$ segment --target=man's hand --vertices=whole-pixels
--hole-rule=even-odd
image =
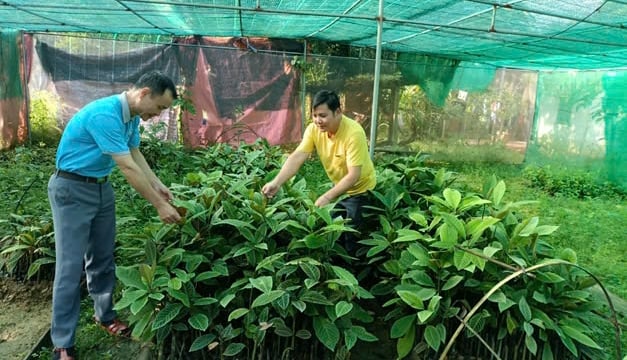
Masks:
[[[261,192],[262,190],[262,194],[268,198],[272,198],[278,191],[280,187],[273,181],[271,181],[263,186]]]
[[[166,203],[158,208],[157,209],[161,221],[167,224],[169,224],[178,223],[181,219],[181,217],[178,212],[173,206],[168,203]]]
[[[327,205],[332,202],[332,198],[331,200],[326,194],[322,194],[317,200],[316,199],[315,206],[320,207]]]
[[[170,190],[164,185],[159,181],[157,182],[153,182],[152,185],[153,189],[165,200],[170,203],[173,199],[173,196]]]

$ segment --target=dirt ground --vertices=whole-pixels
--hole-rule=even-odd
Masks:
[[[50,320],[52,289],[52,282],[30,283],[17,282],[0,276],[0,359],[6,360],[23,359],[27,356],[33,347],[49,328]]]

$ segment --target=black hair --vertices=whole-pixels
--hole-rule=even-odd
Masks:
[[[148,87],[153,95],[160,96],[164,94],[166,90],[170,90],[172,95],[173,99],[177,99],[178,95],[173,80],[161,72],[156,70],[154,70],[144,74],[135,82],[134,87],[137,88],[141,88]]]
[[[312,110],[319,106],[319,105],[326,104],[329,109],[333,112],[340,108],[340,102],[339,97],[334,91],[326,90],[321,90],[314,95],[312,102]]]

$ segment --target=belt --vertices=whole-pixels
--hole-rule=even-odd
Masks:
[[[56,170],[55,173],[56,176],[68,179],[82,182],[99,184],[106,183],[108,180],[108,176],[100,177],[98,177],[100,178],[83,176],[78,174],[61,170]]]

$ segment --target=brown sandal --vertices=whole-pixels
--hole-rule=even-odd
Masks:
[[[94,320],[100,327],[106,331],[111,335],[129,338],[131,334],[131,330],[126,324],[122,322],[118,319],[115,319],[110,322],[106,324],[101,322],[94,316]]]

